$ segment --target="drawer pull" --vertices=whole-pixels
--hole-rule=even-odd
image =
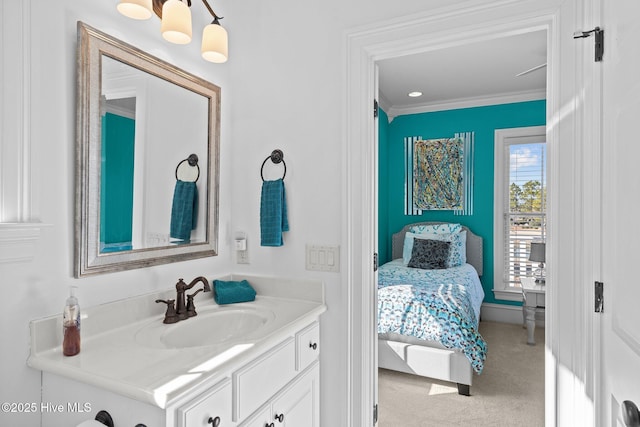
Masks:
[[[276,414],[274,418],[281,423],[284,421],[284,414],[281,413],[280,415]]]
[[[309,346],[311,348],[314,350],[316,350],[318,346],[317,347],[317,343],[310,343]]]
[[[207,422],[207,423],[212,425],[214,427],[219,427],[220,423],[220,417],[216,416],[215,418],[210,417]]]
[[[265,427],[275,427],[274,423],[273,422],[271,423],[267,423],[266,422]]]

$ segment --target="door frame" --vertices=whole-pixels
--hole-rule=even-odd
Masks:
[[[566,160],[566,153],[560,150],[559,141],[563,138],[563,147],[575,147],[577,138],[569,130],[576,125],[586,130],[585,122],[572,118],[574,114],[584,114],[585,107],[574,99],[566,106],[564,98],[578,89],[562,82],[560,69],[570,72],[578,69],[578,55],[560,65],[560,48],[572,50],[565,38],[568,28],[581,21],[576,3],[557,0],[521,1],[471,1],[458,6],[446,7],[421,15],[357,29],[347,33],[345,41],[346,67],[345,85],[343,169],[346,183],[342,199],[344,206],[343,228],[346,259],[343,275],[348,301],[347,383],[348,387],[347,426],[373,426],[373,407],[376,403],[374,393],[375,347],[377,343],[374,287],[362,285],[375,283],[373,260],[376,226],[371,210],[375,208],[374,201],[375,157],[373,105],[375,96],[375,63],[379,60],[481,40],[519,33],[526,29],[548,29],[547,102],[547,139],[550,157],[556,158],[548,168],[550,185],[566,178],[572,183],[582,179],[581,159],[569,168],[560,168],[561,157]],[[578,414],[584,425],[592,425],[594,406],[591,382],[595,373],[591,342],[593,322],[575,322],[575,316],[587,317],[584,307],[590,295],[572,280],[561,294],[554,285],[547,288],[545,351],[545,424],[550,427],[561,425],[562,420]],[[548,281],[552,284],[567,276],[558,272],[585,268],[582,253],[576,258],[561,254],[558,236],[554,236],[555,224],[564,225],[579,208],[564,209],[570,201],[562,200],[557,190],[549,193],[550,210],[548,215],[550,238],[547,243]],[[572,313],[574,324],[567,325],[568,315],[555,315],[561,300],[567,302],[566,292],[577,292],[578,307]],[[577,235],[583,230],[572,227],[570,241],[571,247],[578,247],[581,242]],[[578,337],[560,345],[568,327]],[[569,404],[568,409],[562,409],[563,403]]]

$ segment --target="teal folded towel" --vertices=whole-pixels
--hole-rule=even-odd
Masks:
[[[216,303],[220,305],[244,302],[249,302],[255,300],[256,293],[247,280],[237,281],[229,281],[213,280],[213,295]]]
[[[283,238],[282,233],[289,230],[284,183],[282,179],[271,181],[264,181],[262,188],[260,210],[261,246],[283,246]]]
[[[191,231],[196,228],[197,222],[198,198],[198,194],[196,182],[190,182],[177,180],[174,192],[172,207],[170,227],[170,237],[176,239],[185,241],[189,241],[191,237]]]

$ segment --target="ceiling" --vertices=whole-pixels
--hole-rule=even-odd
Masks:
[[[518,77],[517,74],[547,63],[547,49],[546,30],[540,30],[430,51],[422,53],[376,61],[379,67],[379,85],[381,106],[391,119],[397,115],[538,99],[544,99],[546,88],[546,66]],[[423,91],[422,97],[412,98],[406,94],[413,91]]]

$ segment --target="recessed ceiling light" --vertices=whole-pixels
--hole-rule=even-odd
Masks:
[[[408,93],[408,96],[411,97],[419,97],[423,95],[423,93],[419,91],[415,91]]]

